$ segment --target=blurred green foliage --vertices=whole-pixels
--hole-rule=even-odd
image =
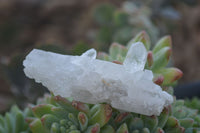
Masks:
[[[93,16],[94,16],[94,20],[98,26],[96,35],[96,39],[95,42],[99,44],[97,45],[101,48],[99,49],[107,50],[109,45],[113,42],[117,42],[117,43],[125,45],[136,33],[142,30],[146,30],[151,37],[153,42],[157,39],[158,35],[158,30],[153,24],[150,19],[150,17],[151,11],[146,8],[142,7],[139,7],[132,2],[128,3],[124,2],[121,7],[118,8],[111,4],[106,3],[99,5],[95,8]]]
[[[89,48],[88,44],[82,41],[80,41],[73,47],[72,54],[75,55],[80,55],[84,52],[88,50]]]

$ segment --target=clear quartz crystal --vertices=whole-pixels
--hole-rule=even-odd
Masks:
[[[137,43],[132,44],[126,56],[124,63],[123,63],[126,69],[127,68],[131,73],[132,71],[132,73],[137,71],[144,70],[144,67],[146,62],[147,54],[146,49],[142,43],[141,42],[137,42]]]
[[[90,57],[92,59],[96,59],[97,53],[95,49],[91,49],[87,51],[80,56],[85,57]]]
[[[41,83],[45,86],[52,92],[56,95],[60,95],[64,97],[71,97],[75,100],[93,104],[105,102],[111,104],[115,108],[126,111],[133,112],[150,116],[151,115],[159,115],[164,107],[172,103],[174,98],[166,92],[162,91],[161,87],[152,82],[153,77],[153,73],[149,70],[144,70],[144,68],[146,61],[147,52],[143,44],[140,42],[138,43],[134,43],[130,48],[128,52],[125,60],[124,65],[121,65],[109,62],[96,59],[96,51],[93,49],[88,50],[80,56],[61,55],[54,53],[35,49],[29,53],[23,63],[25,67],[24,70],[25,74],[30,78],[35,79],[36,82]]]

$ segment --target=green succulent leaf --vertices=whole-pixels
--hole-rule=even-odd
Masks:
[[[148,128],[144,128],[143,130],[142,128],[142,133],[150,133],[150,132]]]
[[[172,41],[170,36],[165,36],[161,38],[156,44],[153,49],[153,52],[154,54],[161,50],[162,48],[167,47],[172,48]]]
[[[142,119],[137,117],[133,118],[131,118],[130,122],[129,120],[128,126],[130,130],[131,131],[138,130],[142,130],[143,126],[144,128],[144,123]]]
[[[88,118],[85,113],[81,112],[79,112],[78,117],[79,122],[81,131],[83,131],[87,128],[88,124]]]
[[[111,60],[117,60],[118,56],[120,55],[122,58],[125,57],[128,50],[126,47],[121,45],[117,43],[113,43],[110,48],[109,51],[109,53]]]
[[[191,118],[183,118],[185,119],[180,119],[179,121],[181,126],[182,126],[186,128],[191,128],[193,125],[194,124],[194,120]]]
[[[128,129],[126,123],[125,123],[121,125],[116,132],[117,133],[128,133]]]
[[[168,119],[169,115],[169,109],[165,107],[158,118],[158,127],[163,128],[165,125]]]
[[[32,123],[31,122],[29,126],[31,130],[33,133],[47,133],[43,126],[42,127],[42,123],[40,119],[35,119]]]
[[[97,123],[93,125],[88,127],[87,131],[84,133],[99,133],[100,131],[100,125]]]
[[[102,128],[100,132],[101,133],[115,133],[115,131],[113,127],[109,125],[107,125],[103,127]]]
[[[100,127],[103,127],[110,119],[112,115],[112,107],[111,109],[110,105],[106,104],[97,104],[93,106],[90,111],[90,116],[91,116],[89,120],[89,124],[92,125],[90,124],[98,123]]]
[[[170,85],[171,84],[182,77],[183,74],[179,69],[175,68],[171,67],[173,68],[165,68],[161,69],[155,73],[161,74],[164,78],[163,84],[161,85]]]
[[[128,49],[129,49],[132,44],[136,42],[142,42],[148,51],[150,49],[150,45],[151,45],[150,39],[148,35],[145,31],[143,31],[139,33],[130,41],[129,41],[127,45]]]
[[[158,118],[155,116],[146,116],[142,115],[141,118],[143,119],[144,123],[144,127],[148,128],[149,131],[153,132],[157,126],[158,124]]]
[[[104,60],[109,61],[109,55],[103,52],[98,52],[97,58],[101,60]]]
[[[45,114],[52,114],[51,108],[55,106],[48,104],[42,104],[44,105],[41,104],[39,105],[38,105],[32,108],[32,110],[35,116],[39,118],[43,116]]]
[[[46,115],[42,116],[41,121],[43,126],[47,129],[51,129],[51,127],[52,123],[57,122],[59,122],[59,120],[56,116],[49,114],[44,114]]]
[[[171,48],[169,47],[165,47],[161,49],[153,55],[153,57],[154,61],[152,66],[151,68],[153,72],[155,72],[160,69],[164,67],[168,64],[171,54]]]

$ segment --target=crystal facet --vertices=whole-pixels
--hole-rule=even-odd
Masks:
[[[54,53],[35,49],[29,53],[23,63],[25,67],[24,70],[25,74],[30,78],[35,79],[36,82],[41,83],[45,86],[52,92],[56,95],[60,95],[64,97],[71,97],[75,100],[87,103],[95,104],[105,102],[111,104],[115,108],[126,111],[138,113],[146,115],[159,115],[164,107],[172,103],[174,98],[166,92],[162,91],[161,87],[157,85],[152,81],[153,77],[152,71],[148,70],[144,70],[144,66],[146,61],[147,52],[143,44],[139,42],[132,45],[128,52],[125,60],[124,65],[121,65],[110,62],[100,60],[96,59],[96,52],[93,48],[79,56],[62,55]]]
[[[133,73],[134,72],[143,70],[146,62],[147,54],[146,48],[144,46],[141,42],[137,42],[137,43],[132,44],[130,48],[129,49],[128,54],[127,52],[126,58],[123,64],[124,64],[124,65],[129,71]]]

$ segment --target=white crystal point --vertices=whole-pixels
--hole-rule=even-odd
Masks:
[[[81,56],[62,55],[50,52],[35,49],[29,53],[23,63],[25,67],[24,70],[25,74],[30,78],[34,78],[36,82],[41,83],[45,86],[52,92],[56,95],[60,95],[64,97],[71,97],[75,100],[87,103],[95,104],[105,102],[112,105],[112,107],[129,112],[133,112],[150,116],[153,115],[159,115],[164,107],[172,103],[174,98],[166,92],[162,91],[162,89],[152,81],[153,77],[152,71],[148,70],[143,70],[142,67],[139,69],[135,68],[134,71],[127,70],[125,66],[105,61],[102,61],[94,58],[95,53],[94,50],[90,50],[85,53]],[[140,64],[139,61],[143,61],[144,57],[138,54],[144,54],[144,51],[136,54],[138,56],[143,58],[138,60],[137,65]],[[136,48],[142,49],[142,46],[134,44]]]
[[[133,43],[129,49],[128,53],[127,54],[124,62],[123,63],[126,69],[130,71],[130,72],[134,72],[144,70],[145,65],[147,56],[147,52],[145,47],[142,42],[135,42],[137,43]]]
[[[96,50],[92,48],[93,49],[90,49],[85,52],[80,56],[84,57],[88,57],[92,59],[96,59],[97,54]]]

